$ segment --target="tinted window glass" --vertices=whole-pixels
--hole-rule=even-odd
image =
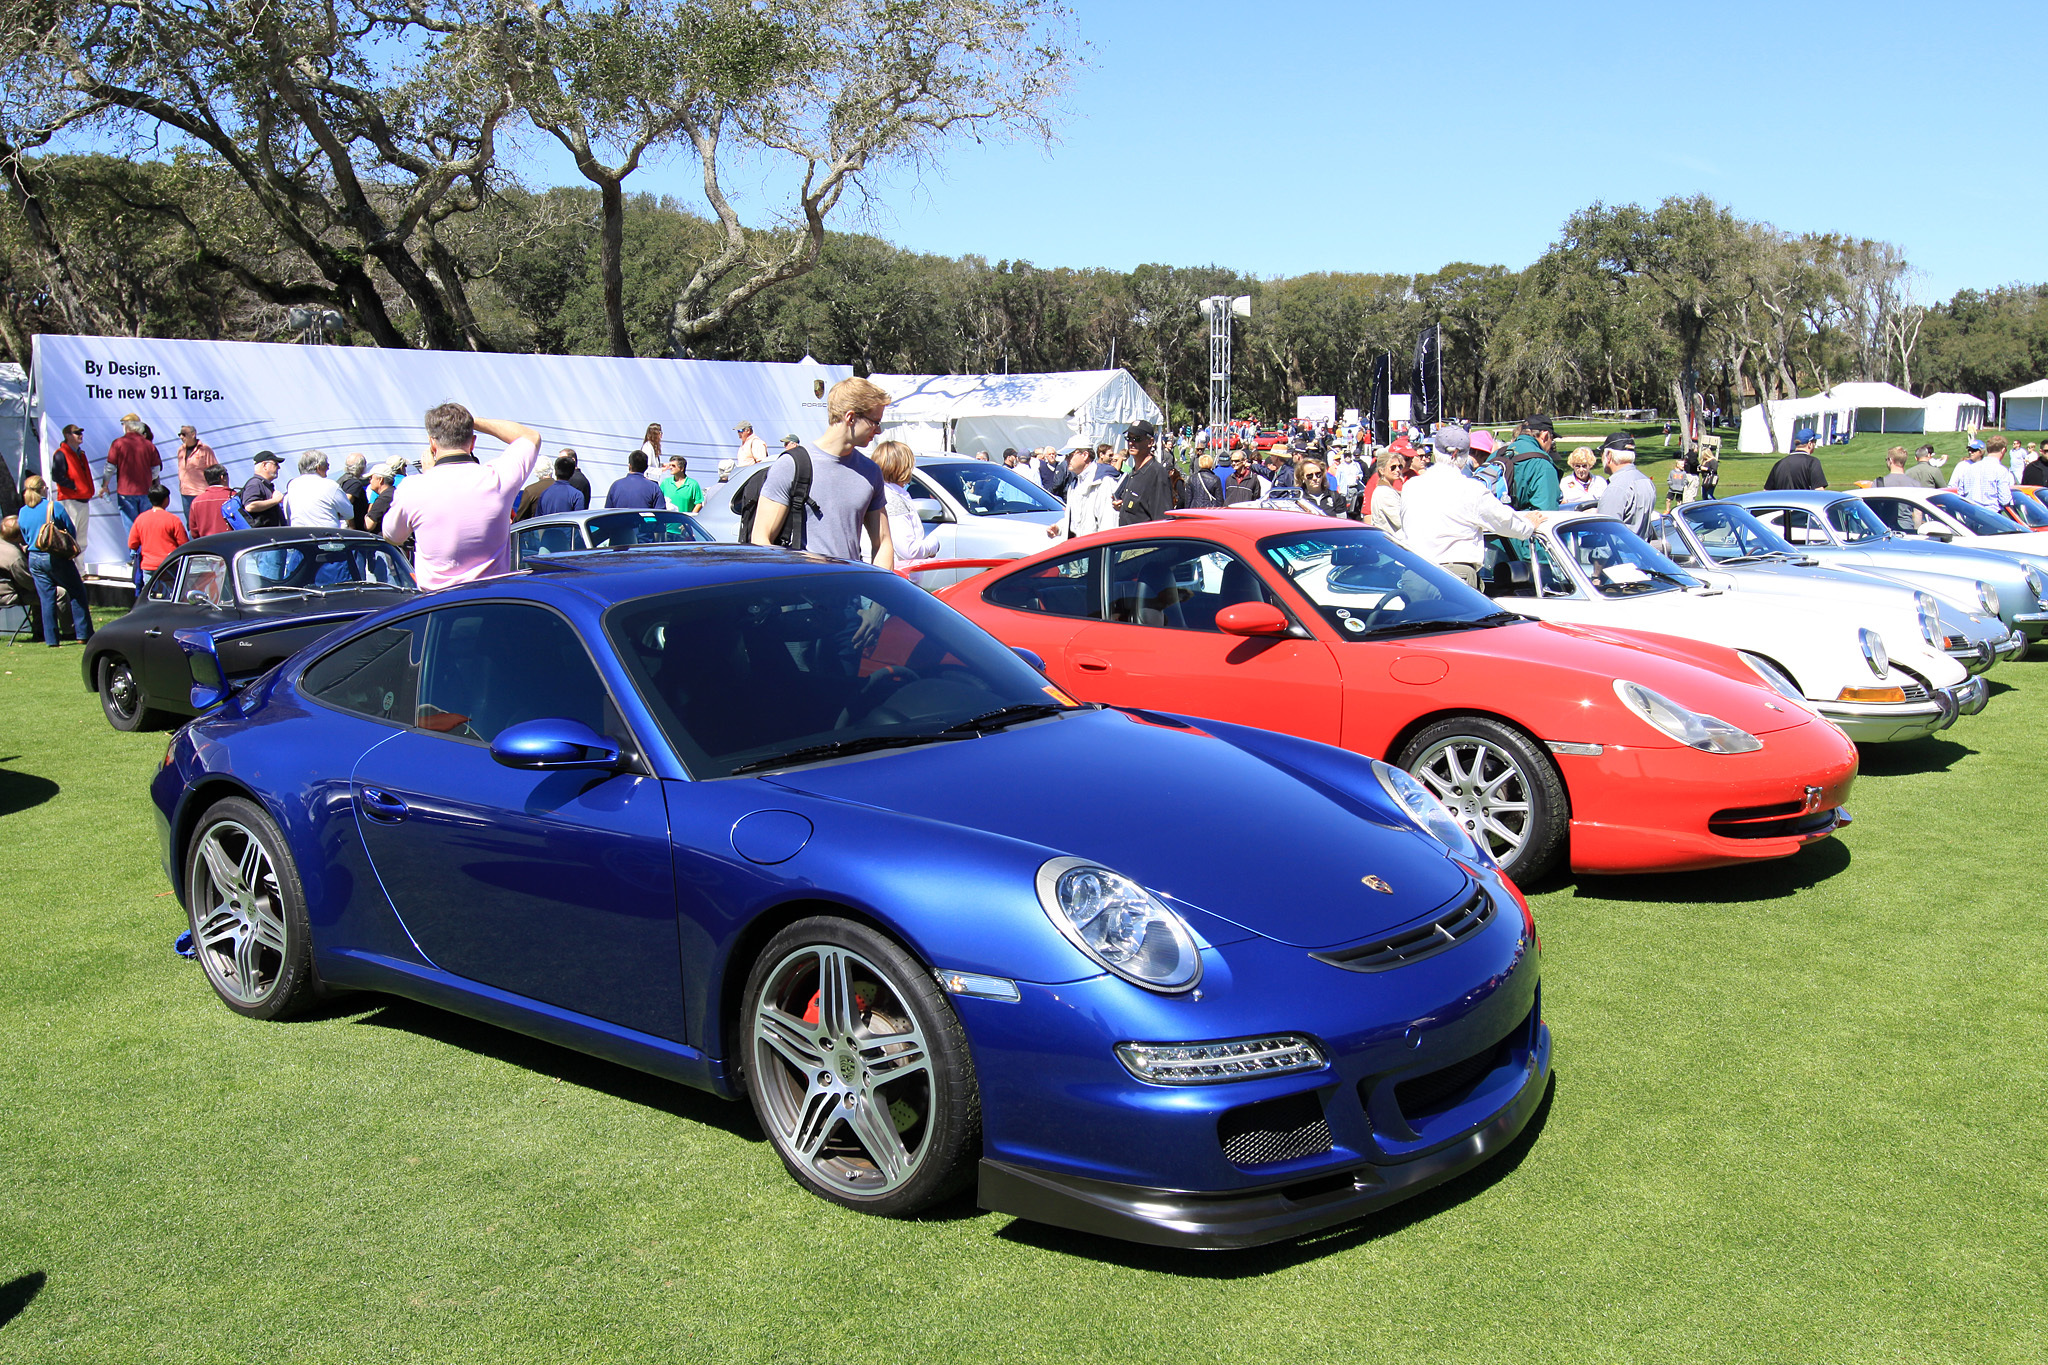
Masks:
[[[1109,620],[1118,622],[1214,632],[1216,614],[1227,606],[1271,600],[1256,572],[1236,556],[1211,545],[1186,540],[1119,545],[1109,549]]]
[[[978,462],[962,464],[934,464],[920,471],[923,476],[940,485],[976,517],[1043,511],[1060,512],[1064,507],[1034,482],[1001,465]]]
[[[1678,517],[1691,528],[1708,555],[1717,562],[1779,554],[1793,554],[1792,546],[1773,530],[1744,508],[1723,502],[1705,502],[1687,505],[1679,510]],[[1672,548],[1676,549],[1683,543],[1682,538],[1673,537]]]
[[[190,601],[195,593],[210,605],[219,606],[223,604],[226,594],[226,566],[223,558],[213,555],[190,555],[185,558],[182,577],[179,582],[178,601]]]
[[[161,602],[178,600],[177,587],[183,567],[183,561],[175,561],[159,568],[148,584],[146,594],[147,600]]]
[[[517,532],[517,550],[521,561],[582,549],[578,527],[572,524],[555,524],[524,529]]]
[[[1067,557],[1000,579],[984,591],[984,600],[994,605],[1077,619],[1100,619],[1100,552],[1092,551]]]
[[[414,722],[421,651],[419,617],[409,621],[375,630],[351,640],[305,669],[299,685],[302,692],[340,710],[409,725]]]
[[[1842,539],[1851,545],[1885,538],[1887,533],[1885,525],[1863,501],[1851,498],[1835,502],[1827,508],[1827,521],[1842,533]],[[1823,537],[1812,543],[1828,543]]]
[[[622,604],[606,614],[606,631],[680,760],[698,777],[721,777],[744,765],[817,745],[929,735],[1011,704],[1051,701],[1044,679],[1003,646],[901,577],[876,573],[831,573],[694,589]]]
[[[1406,550],[1383,533],[1362,528],[1330,529],[1270,539],[1260,544],[1265,557],[1300,589],[1345,639],[1363,639],[1378,633],[1406,633],[1437,625],[1450,629],[1499,615],[1500,609],[1454,576]]]
[[[586,535],[591,548],[621,548],[636,545],[672,544],[710,541],[711,537],[693,518],[675,511],[617,511],[590,517],[585,524]]]
[[[431,612],[416,715],[419,727],[433,732],[488,742],[506,727],[536,718],[576,719],[600,734],[616,728],[608,713],[608,695],[575,630],[564,620],[543,608],[515,603],[478,603]]]
[[[301,541],[271,548],[253,548],[242,552],[235,561],[236,589],[245,602],[289,596],[320,596],[333,589],[356,587],[412,588],[415,584],[409,567],[391,546],[378,542],[336,539]]]
[[[2028,534],[2024,528],[2009,518],[1981,507],[1956,494],[1938,491],[1928,499],[1931,503],[1959,523],[1969,532],[1980,535]]]

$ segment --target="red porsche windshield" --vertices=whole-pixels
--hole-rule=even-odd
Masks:
[[[1522,618],[1504,610],[1451,574],[1404,549],[1382,532],[1361,527],[1322,529],[1269,538],[1259,543],[1263,556],[1315,605],[1326,621],[1345,638],[1358,640],[1501,624]]]

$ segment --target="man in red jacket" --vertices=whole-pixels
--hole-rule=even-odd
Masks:
[[[129,548],[140,556],[134,575],[138,596],[145,578],[156,570],[170,554],[189,539],[185,525],[176,514],[168,511],[169,489],[160,484],[150,486],[145,496],[149,506],[137,516],[128,534]]]
[[[188,524],[192,538],[221,533],[231,529],[221,511],[231,494],[227,470],[216,463],[203,469],[204,489],[192,498],[188,516]]]
[[[51,455],[49,466],[57,501],[68,504],[64,509],[73,527],[74,538],[81,555],[86,546],[89,504],[93,496],[94,482],[89,460],[84,451],[82,427],[68,423],[63,429],[63,441]]]

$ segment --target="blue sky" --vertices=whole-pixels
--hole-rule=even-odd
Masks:
[[[1595,200],[1653,203],[1666,195],[1707,193],[1742,215],[1794,231],[1835,231],[1897,242],[1922,272],[1921,301],[1942,300],[1959,288],[2048,280],[2048,171],[2042,167],[2038,54],[2048,49],[2048,4],[1966,0],[1933,9],[1886,3],[1504,4],[1435,0],[1397,5],[1295,0],[1153,4],[1074,0],[1079,33],[1091,46],[1055,147],[953,143],[921,181],[885,181],[866,221],[834,219],[914,249],[1057,266],[1220,263],[1266,277],[1320,270],[1424,272],[1456,259],[1523,267],[1543,251],[1569,213]],[[673,162],[638,185],[697,200],[691,167]]]

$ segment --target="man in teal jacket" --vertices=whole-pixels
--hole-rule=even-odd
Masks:
[[[1560,478],[1550,455],[1555,445],[1554,425],[1549,417],[1538,416],[1527,419],[1508,453],[1513,465],[1509,486],[1511,505],[1518,510],[1536,509],[1546,511],[1558,510],[1561,500]]]

